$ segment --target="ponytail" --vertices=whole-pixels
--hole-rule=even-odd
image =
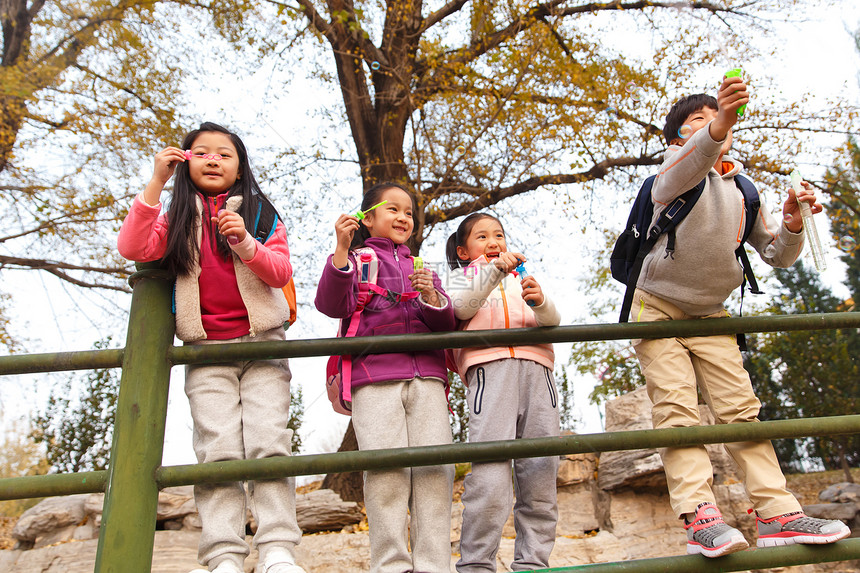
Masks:
[[[455,232],[450,235],[446,243],[446,255],[447,261],[451,269],[455,269],[467,266],[471,261],[461,259],[457,253],[457,247],[464,247],[474,225],[482,219],[487,218],[497,221],[504,231],[501,221],[495,216],[485,213],[478,212],[471,214],[464,218]]]

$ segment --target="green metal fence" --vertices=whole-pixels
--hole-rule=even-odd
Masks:
[[[105,471],[0,479],[0,500],[99,492],[106,492],[95,567],[95,573],[142,573],[151,571],[158,490],[168,486],[413,466],[417,466],[710,443],[860,433],[860,415],[688,428],[619,432],[532,439],[234,461],[161,467],[170,367],[177,364],[222,362],[235,359],[281,358],[514,344],[526,340],[532,343],[734,334],[738,332],[761,332],[860,328],[860,312],[646,323],[563,326],[559,327],[345,339],[341,338],[173,347],[174,324],[170,308],[172,278],[160,270],[144,266],[130,278],[133,289],[127,340],[123,349],[0,357],[0,374],[10,374],[121,367],[122,373],[109,470]],[[848,539],[829,546],[793,546],[746,551],[717,559],[706,559],[700,556],[679,556],[551,569],[543,571],[666,571],[736,571],[833,561],[860,559],[860,539]]]

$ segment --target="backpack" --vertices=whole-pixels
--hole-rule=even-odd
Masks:
[[[349,319],[349,325],[345,333],[343,329],[343,319],[339,324],[337,337],[354,337],[359,327],[361,313],[374,295],[381,295],[392,303],[410,300],[419,296],[419,292],[394,293],[377,285],[378,273],[378,256],[372,248],[364,247],[352,250],[359,264],[359,291],[356,308]],[[334,411],[346,415],[351,415],[351,401],[352,355],[335,355],[329,357],[326,367],[326,382],[327,394]]]
[[[262,201],[259,201],[257,212],[254,224],[254,238],[262,244],[263,244],[274,234],[278,220],[277,212]],[[290,280],[282,289],[289,306],[290,315],[285,325],[285,329],[295,323],[297,315],[297,299],[294,281],[292,275]],[[265,210],[262,208],[266,206]]]
[[[633,296],[644,259],[664,233],[669,233],[664,257],[673,257],[675,245],[675,228],[692,209],[704,190],[706,177],[696,186],[676,198],[665,208],[656,222],[652,226],[653,206],[651,191],[656,176],[652,175],[644,181],[633,204],[624,232],[617,239],[610,257],[610,268],[612,277],[626,286],[619,322],[628,322]],[[741,286],[741,307],[744,289],[748,281],[752,293],[761,294],[752,270],[744,245],[753,229],[760,207],[758,191],[750,180],[740,175],[735,175],[735,182],[744,199],[745,225],[741,242],[735,253],[743,268],[743,282]],[[739,333],[738,338],[741,349],[746,349],[743,335]]]

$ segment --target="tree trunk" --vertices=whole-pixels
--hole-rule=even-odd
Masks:
[[[363,502],[363,479],[362,472],[350,472],[346,473],[339,473],[329,474],[324,478],[321,489],[330,489],[339,494],[342,500],[349,501]],[[338,452],[347,451],[354,451],[358,450],[357,440],[354,430],[352,420],[350,421]]]
[[[844,436],[836,439],[837,448],[839,454],[840,466],[845,475],[845,481],[849,483],[854,483],[854,481],[845,451],[845,444],[846,440]]]

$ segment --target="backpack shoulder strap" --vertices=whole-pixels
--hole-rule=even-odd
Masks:
[[[735,175],[735,182],[743,196],[744,202],[744,208],[746,212],[744,233],[742,238],[742,242],[746,241],[751,233],[757,219],[761,204],[759,194],[754,184],[747,178],[741,175]]]
[[[261,200],[258,204],[254,225],[254,238],[261,243],[265,244],[274,233],[279,219],[277,213],[273,207],[267,203]]]
[[[376,292],[370,287],[376,287],[378,276],[378,256],[372,248],[366,247],[360,247],[352,251],[358,266],[357,270],[359,281],[358,303],[350,318],[346,332],[341,334],[342,327],[338,329],[338,336],[349,337],[355,336],[360,322],[360,316],[366,305]],[[352,355],[343,355],[341,365],[341,383],[343,400],[351,403],[351,389]]]
[[[704,190],[706,177],[695,187],[677,197],[663,209],[657,221],[647,229],[647,234],[641,243],[635,259],[628,273],[628,280],[622,305],[619,322],[627,322],[632,304],[635,289],[644,260],[657,242],[662,233],[670,232],[670,239],[667,245],[667,257],[674,249],[674,229],[692,209]],[[645,181],[638,194],[647,193],[648,201],[654,201],[651,197],[651,189],[656,176],[651,176]]]

